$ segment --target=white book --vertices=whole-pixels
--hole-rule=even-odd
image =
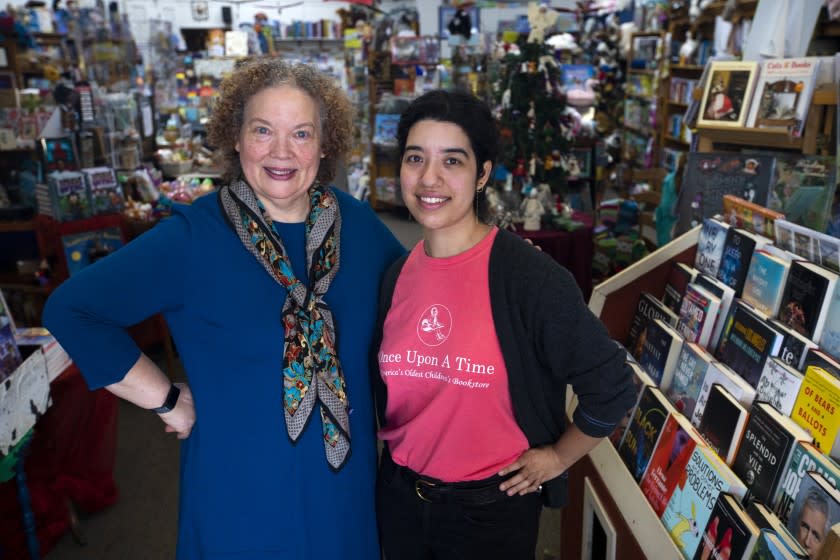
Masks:
[[[779,358],[771,357],[766,362],[756,389],[756,399],[766,401],[782,414],[789,417],[791,413],[804,377],[802,373],[792,367]]]
[[[801,136],[807,116],[816,83],[816,79],[820,64],[820,59],[815,57],[803,58],[773,59],[761,61],[761,69],[751,104],[746,126],[761,128],[779,128],[792,130],[794,136]]]

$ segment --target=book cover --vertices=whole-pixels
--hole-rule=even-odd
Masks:
[[[713,218],[707,218],[703,220],[698,241],[695,262],[695,268],[701,272],[710,276],[716,277],[720,264],[723,253],[723,248],[729,226],[726,224]]]
[[[746,559],[754,549],[761,533],[760,528],[747,514],[741,506],[737,497],[727,492],[720,492],[708,516],[708,520],[702,527],[702,534],[696,553],[693,557],[696,560],[725,560]]]
[[[787,522],[787,528],[805,550],[811,558],[818,558],[826,538],[832,526],[840,522],[840,492],[818,472],[807,472],[803,479],[790,516]]]
[[[737,301],[734,305],[726,324],[715,357],[728,366],[746,380],[749,385],[756,387],[767,359],[772,356],[778,355],[783,338],[782,334],[777,331],[763,318],[742,301]]]
[[[692,151],[686,155],[686,163],[678,203],[676,234],[682,234],[705,220],[723,212],[723,195],[732,194],[762,206],[766,206],[773,177],[774,157],[757,154],[737,154],[721,152],[698,153]]]
[[[612,444],[618,449],[624,437],[626,430],[630,423],[640,400],[645,386],[654,386],[653,382],[647,374],[628,354],[628,360],[627,364],[633,372],[632,378],[635,395],[636,397],[634,406],[625,415],[619,422],[613,432],[609,437]]]
[[[783,214],[785,220],[819,232],[825,232],[831,216],[831,209],[837,182],[837,167],[833,157],[785,153],[776,153],[775,177],[768,202],[768,207]]]
[[[22,364],[23,360],[14,336],[13,327],[8,312],[4,309],[0,316],[0,381],[5,380]]]
[[[782,296],[791,264],[790,259],[785,260],[773,255],[766,251],[759,250],[754,252],[747,273],[742,293],[742,299],[766,315],[774,318],[778,313]]]
[[[799,557],[789,550],[781,540],[777,533],[768,529],[762,529],[753,552],[751,556],[749,556],[749,560],[794,560]],[[802,558],[808,558],[807,552],[803,554]]]
[[[808,555],[802,547],[789,531],[785,525],[772,509],[760,501],[746,499],[747,506],[745,510],[747,514],[764,534],[765,531],[775,535],[778,539],[780,548],[786,548],[791,554],[791,558],[802,559],[807,559]]]
[[[723,215],[726,222],[733,226],[738,227],[769,238],[773,238],[775,234],[774,223],[776,219],[785,219],[784,214],[746,200],[731,194],[726,194],[723,198]]]
[[[117,180],[116,175],[113,169],[109,167],[97,167],[95,168],[85,168],[81,170],[85,177],[91,197],[92,211],[95,214],[108,214],[121,213],[125,205],[122,189]]]
[[[757,399],[768,403],[785,416],[790,416],[804,377],[802,373],[786,363],[779,357],[771,357],[766,362],[760,378],[756,387]]]
[[[808,367],[813,365],[821,368],[828,372],[836,378],[840,378],[840,363],[831,356],[822,351],[818,348],[809,348],[806,352],[805,358],[801,371],[807,371]]]
[[[796,331],[813,340],[819,340],[825,323],[829,305],[831,302],[838,277],[836,273],[807,261],[794,261],[791,266],[780,307],[779,320]]]
[[[658,437],[668,416],[672,413],[673,409],[657,387],[648,386],[643,389],[638,405],[634,409],[631,421],[618,448],[619,455],[631,474],[637,482],[641,479],[646,470]]]
[[[639,297],[630,327],[626,347],[632,356],[638,360],[641,353],[643,342],[646,337],[645,332],[650,322],[656,319],[661,319],[672,325],[676,325],[677,319],[677,315],[654,296],[647,292],[642,292]]]
[[[704,274],[699,274],[695,279],[695,283],[708,291],[720,299],[720,305],[714,325],[714,329],[706,347],[713,349],[717,347],[731,309],[731,305],[735,298],[735,293],[734,289],[728,286],[716,278],[711,277]]]
[[[680,262],[673,262],[666,281],[662,301],[667,306],[675,313],[679,313],[683,296],[689,283],[693,281],[698,273],[698,271],[690,266]]]
[[[782,129],[791,131],[793,136],[799,137],[802,133],[813,93],[820,62],[818,57],[800,58],[770,59],[761,62],[759,75],[746,124],[749,127]]]
[[[702,446],[696,446],[682,476],[673,492],[661,517],[662,523],[681,552],[684,558],[693,558],[702,540],[698,529],[707,525],[720,493],[730,491],[743,497],[743,486],[734,474],[713,451]]]
[[[687,342],[695,342],[707,348],[712,335],[720,306],[721,300],[702,287],[696,284],[689,284],[686,289],[678,315],[677,330]]]
[[[795,500],[799,494],[802,481],[807,473],[813,471],[818,472],[836,488],[840,483],[840,467],[832,459],[825,455],[811,443],[800,441],[795,443],[792,451],[790,460],[785,468],[783,477],[772,503],[773,509],[783,523],[787,523],[792,513]]]
[[[807,353],[809,349],[816,348],[817,344],[806,337],[775,319],[770,321],[772,327],[782,333],[784,337],[778,357],[788,365],[801,372],[806,368],[804,366]]]
[[[819,234],[813,230],[786,220],[779,219],[774,224],[776,235],[776,245],[783,250],[813,262],[820,262],[820,252],[818,240]]]
[[[106,228],[99,230],[95,230],[74,234],[63,235],[61,239],[64,250],[68,271],[71,276],[87,266],[108,255],[123,246],[121,233],[118,228]]]
[[[720,384],[714,384],[709,395],[698,429],[707,444],[726,464],[731,465],[735,458],[735,454],[744,432],[748,416],[747,408],[742,405]]]
[[[83,174],[77,171],[63,171],[50,173],[47,178],[54,209],[54,217],[59,221],[70,221],[83,219],[91,216],[90,201]]]
[[[666,396],[678,411],[688,418],[691,418],[707,371],[713,360],[713,356],[703,348],[695,343],[685,343],[680,354],[670,386],[665,390]]]
[[[705,84],[704,90],[697,122],[699,126],[723,127],[733,127],[740,128],[744,126],[749,114],[749,107],[759,69],[757,62],[710,61],[709,66],[709,77]]]
[[[379,113],[375,115],[373,144],[384,146],[396,146],[397,142],[397,128],[400,116],[399,114],[391,114]]]
[[[752,405],[756,395],[755,389],[751,386],[745,380],[723,363],[715,361],[710,364],[703,381],[691,419],[691,423],[695,426],[699,426],[713,385],[717,383],[723,386],[743,405],[748,408]]]
[[[683,342],[681,335],[661,319],[656,319],[647,326],[645,338],[642,342],[642,349],[639,358],[639,364],[656,384],[660,386],[666,386],[670,383]]]
[[[746,499],[756,499],[766,503],[771,503],[778,489],[794,446],[799,441],[810,441],[808,434],[783,416],[766,402],[756,402],[752,407],[741,444],[733,463],[733,470],[744,482],[747,488]]]
[[[718,271],[717,278],[735,290],[735,295],[740,298],[753,252],[769,242],[767,239],[742,229],[730,228],[727,233],[720,267]]]
[[[828,306],[822,332],[819,338],[819,343],[823,351],[840,360],[840,288],[836,287],[829,297]]]
[[[701,438],[683,416],[678,414],[672,414],[667,418],[663,427],[646,470],[640,482],[640,488],[657,516],[661,517],[677,485],[684,477],[686,467],[697,444]]]
[[[814,442],[818,449],[836,460],[840,455],[840,447],[837,442],[840,438],[840,379],[833,376],[825,370],[816,366],[809,366],[805,373],[801,388],[794,405],[792,419],[810,433],[814,438]]]

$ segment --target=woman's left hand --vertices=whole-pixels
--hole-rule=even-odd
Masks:
[[[566,468],[557,451],[550,445],[534,448],[526,451],[513,463],[499,471],[499,475],[503,476],[515,472],[517,473],[500,485],[500,489],[510,496],[517,494],[522,495],[540,491],[542,483],[555,478],[564,472]]]

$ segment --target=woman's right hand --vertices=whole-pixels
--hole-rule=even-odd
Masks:
[[[190,434],[196,419],[193,397],[189,385],[182,383],[174,383],[181,390],[175,408],[168,412],[159,415],[166,425],[165,430],[167,432],[176,434],[178,439],[186,439]]]

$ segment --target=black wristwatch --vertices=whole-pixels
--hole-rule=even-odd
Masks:
[[[165,401],[162,406],[150,409],[149,410],[158,414],[166,413],[172,411],[175,407],[180,394],[180,389],[174,384],[172,384],[168,393]]]

